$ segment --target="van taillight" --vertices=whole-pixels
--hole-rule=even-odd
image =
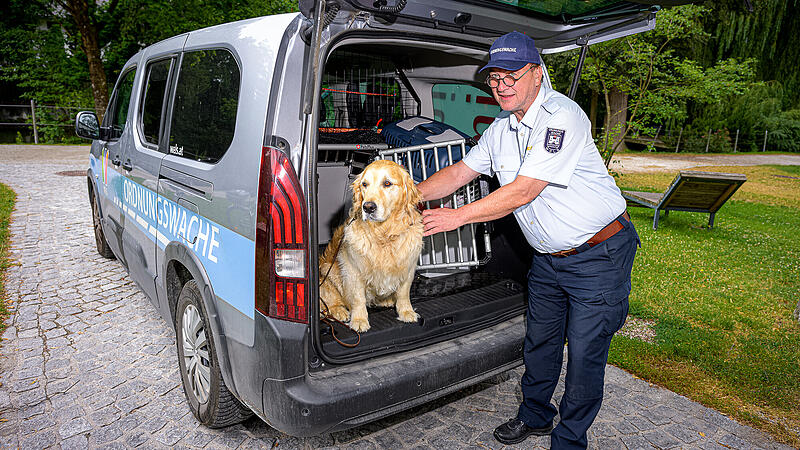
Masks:
[[[307,285],[308,281],[308,244],[306,238],[306,211],[303,193],[293,168],[285,154],[276,148],[264,147],[262,151],[258,193],[256,232],[256,244],[255,305],[257,310],[270,317],[297,322],[307,323],[308,319]]]

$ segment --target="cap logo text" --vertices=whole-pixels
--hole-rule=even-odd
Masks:
[[[514,48],[503,47],[501,48],[497,48],[490,51],[490,54],[493,54],[499,52],[512,52],[516,53],[518,49]]]

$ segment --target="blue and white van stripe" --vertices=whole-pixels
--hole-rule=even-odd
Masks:
[[[197,256],[211,281],[216,296],[253,320],[255,311],[254,298],[255,273],[254,268],[255,242],[172,201],[135,182],[109,167],[104,181],[98,188],[103,190],[103,195],[110,196],[113,204],[128,217],[125,226],[136,226],[155,243],[161,252],[171,242],[180,242]],[[102,160],[92,156],[90,160],[90,166],[94,173],[102,173]]]

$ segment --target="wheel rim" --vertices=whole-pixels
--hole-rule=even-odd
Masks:
[[[94,233],[98,246],[102,243],[102,231],[99,214],[98,208],[96,204],[96,197],[92,203],[92,210]]]
[[[191,389],[200,404],[207,402],[210,391],[210,365],[209,348],[202,318],[197,308],[193,305],[188,305],[183,312],[182,323],[182,339],[184,370]]]

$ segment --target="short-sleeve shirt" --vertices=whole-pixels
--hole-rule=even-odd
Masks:
[[[464,163],[473,170],[486,175],[496,175],[501,185],[509,184],[519,175],[549,182],[543,191],[530,203],[515,210],[514,214],[527,240],[534,249],[545,254],[578,247],[624,212],[626,203],[613,179],[609,174],[592,138],[590,122],[581,108],[569,98],[542,85],[534,102],[520,121],[510,112],[502,112],[483,134],[478,142],[463,159]]]

